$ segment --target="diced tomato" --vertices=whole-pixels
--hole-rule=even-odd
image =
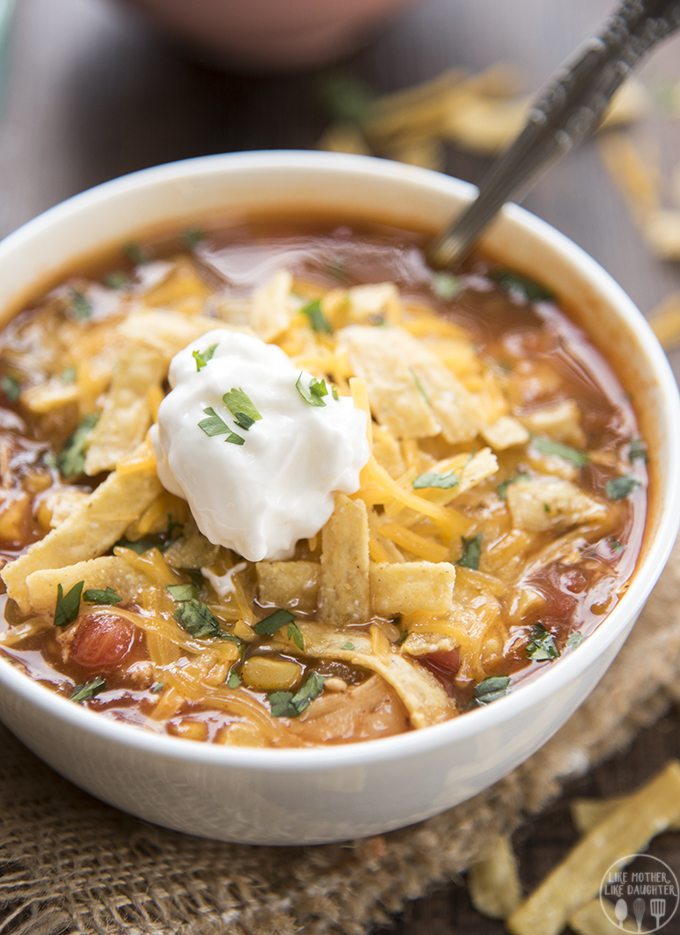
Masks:
[[[102,670],[115,668],[124,660],[131,650],[135,634],[133,625],[123,618],[110,612],[98,611],[83,616],[78,623],[78,628],[71,649],[72,659],[84,668]]]

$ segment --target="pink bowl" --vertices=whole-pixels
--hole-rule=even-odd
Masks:
[[[298,68],[323,64],[350,52],[363,42],[385,17],[414,0],[191,0],[128,0],[169,32],[211,53],[235,62],[269,68]]]

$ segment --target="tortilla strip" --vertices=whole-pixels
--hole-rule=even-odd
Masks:
[[[277,271],[271,279],[255,290],[252,296],[250,320],[252,328],[259,337],[266,341],[271,341],[288,328],[292,317],[295,312],[295,307],[291,299],[291,294],[293,279],[289,271],[282,269]]]
[[[419,355],[423,347],[405,332],[397,328],[379,328],[360,326],[352,326],[341,330],[338,335],[340,346],[345,349],[355,373],[366,381],[369,393],[371,408],[378,421],[398,438],[416,438],[433,436],[439,433],[440,427],[429,404],[418,385],[410,366],[415,349]]]
[[[143,344],[158,351],[167,363],[177,353],[193,341],[213,330],[220,328],[252,334],[251,329],[225,323],[223,320],[202,315],[188,315],[175,311],[150,309],[132,312],[118,327],[119,334],[135,342]]]
[[[534,410],[521,416],[521,421],[530,432],[537,435],[547,435],[559,441],[581,448],[585,446],[586,439],[581,425],[579,408],[574,400],[567,399]]]
[[[46,382],[23,390],[21,397],[22,404],[34,414],[43,415],[66,407],[78,402],[79,396],[79,391],[76,383],[65,383],[60,380],[53,379]]]
[[[306,655],[313,658],[339,660],[370,670],[381,676],[397,693],[406,707],[413,727],[422,728],[449,718],[457,713],[455,705],[436,678],[427,670],[402,656],[399,652],[391,651],[385,656],[378,656],[373,653],[371,639],[366,633],[351,629],[338,631],[321,624],[298,621],[303,637]],[[288,653],[295,652],[294,644],[282,643]]]
[[[422,561],[418,562],[388,563],[371,563],[370,574],[371,608],[373,613],[385,617],[390,617],[400,613],[430,612],[436,614],[450,612],[453,608],[453,590],[455,582],[455,566],[447,562],[433,563]]]
[[[388,320],[396,314],[399,314],[401,302],[399,292],[393,282],[383,282],[352,287],[346,291],[346,298],[349,304],[350,317],[352,321],[360,322],[383,315]]]
[[[38,613],[53,611],[56,602],[57,588],[60,583],[65,593],[78,582],[84,581],[84,591],[90,588],[101,589],[109,587],[114,589],[124,601],[133,601],[142,589],[150,587],[150,580],[146,576],[132,569],[128,563],[116,556],[103,556],[97,558],[76,563],[67,567],[44,569],[33,572],[26,578],[27,601],[32,611]]]
[[[514,526],[533,532],[567,528],[584,522],[604,520],[607,514],[607,508],[595,499],[589,496],[569,481],[550,476],[544,476],[517,481],[508,487],[506,497]]]
[[[503,836],[498,838],[489,854],[471,867],[468,880],[468,887],[471,900],[477,910],[488,917],[502,919],[507,918],[521,902],[522,895],[516,858],[509,838]]]
[[[187,314],[197,314],[213,292],[198,273],[197,268],[192,261],[185,257],[181,256],[173,262],[170,270],[164,278],[145,293],[143,301],[147,306],[152,307],[177,310]]]
[[[2,575],[9,596],[18,603],[22,611],[26,609],[28,595],[25,579],[33,572],[45,568],[63,567],[96,557],[107,551],[123,534],[128,525],[141,514],[161,491],[161,486],[155,473],[145,469],[134,471],[115,471],[57,527],[42,539],[32,544],[26,552],[4,567]]]
[[[591,798],[580,798],[573,800],[570,804],[570,811],[573,823],[579,832],[584,833],[588,832],[627,801],[628,796],[623,795],[603,799]],[[669,830],[680,831],[680,815],[677,820],[671,823]]]
[[[601,881],[608,868],[623,855],[631,855],[643,851],[652,838],[667,829],[680,818],[680,761],[671,761],[664,769],[588,833],[508,919],[508,928],[512,935],[558,935],[576,910],[597,895]]]
[[[131,453],[141,442],[153,419],[148,399],[148,390],[153,386],[159,387],[166,371],[166,361],[157,350],[139,344],[122,349],[114,369],[110,389],[106,396],[101,416],[90,436],[85,464],[85,473],[91,476],[115,469],[116,464]]]
[[[178,539],[174,540],[164,554],[167,563],[173,568],[188,569],[199,569],[203,567],[212,565],[216,560],[219,552],[219,546],[212,544],[199,530],[191,516],[184,524],[182,534]]]
[[[265,605],[312,612],[316,609],[320,566],[317,562],[304,561],[260,561],[255,566],[258,582],[259,601]]]
[[[504,450],[515,445],[524,444],[529,440],[529,432],[518,420],[511,416],[503,415],[494,422],[482,426],[480,431],[486,442],[496,450]]]
[[[432,633],[423,631],[411,632],[401,646],[401,653],[416,657],[441,652],[450,652],[457,648],[457,643],[453,636],[440,633]]]
[[[324,622],[336,626],[368,622],[370,615],[369,588],[369,533],[366,507],[363,501],[350,499],[342,494],[336,496],[336,508],[322,531],[322,551],[319,582],[319,615]]]

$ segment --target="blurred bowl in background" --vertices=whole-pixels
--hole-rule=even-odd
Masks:
[[[129,4],[139,9],[168,33],[185,41],[222,61],[265,69],[294,69],[322,65],[346,55],[365,42],[388,16],[416,0],[191,0],[125,0]]]

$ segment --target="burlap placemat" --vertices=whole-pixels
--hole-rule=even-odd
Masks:
[[[629,742],[639,729],[661,715],[679,689],[674,685],[680,665],[680,548],[677,544],[670,565],[627,644],[598,690],[548,745],[503,781],[470,802],[412,828],[364,841],[302,849],[277,849],[218,844],[168,832],[122,814],[79,791],[44,766],[0,727],[0,935],[54,935],[98,933],[136,935],[207,935],[220,932],[252,935],[336,933],[358,935],[399,910],[403,903],[468,867],[498,834],[513,830],[526,816],[542,809],[560,792],[565,782]]]

